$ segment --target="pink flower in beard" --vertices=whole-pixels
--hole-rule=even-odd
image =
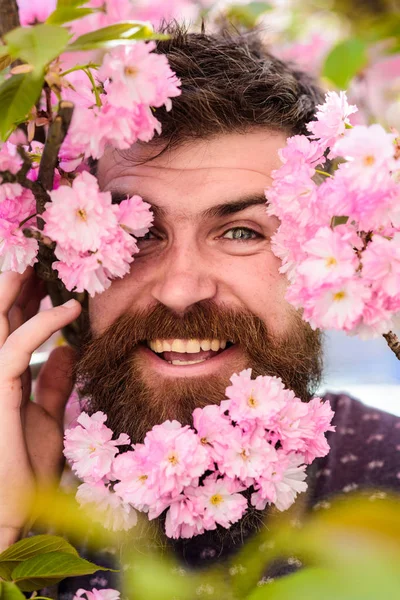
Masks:
[[[228,528],[242,517],[246,511],[248,505],[247,501],[240,492],[246,488],[239,482],[226,477],[218,478],[217,474],[212,474],[205,479],[202,486],[197,488],[195,492],[196,496],[194,503],[195,507],[199,514],[204,514],[203,521],[205,530],[213,530],[219,525]]]
[[[284,397],[283,395],[284,387],[281,379],[276,377],[267,377],[259,376],[255,379],[251,379],[251,369],[247,369],[238,374],[234,374],[231,378],[232,385],[226,388],[226,396],[230,399],[221,402],[221,409],[224,411],[228,410],[230,418],[235,422],[243,422],[248,421],[252,423],[256,422],[263,425],[268,428],[270,420],[274,414],[280,410]]]
[[[122,502],[120,498],[109,489],[101,480],[95,483],[84,482],[79,486],[76,494],[76,498],[81,507],[91,508],[90,516],[94,521],[102,524],[104,528],[113,531],[126,531],[137,525],[137,515],[135,510],[129,504]]]
[[[282,450],[278,450],[278,458],[276,462],[268,464],[262,476],[256,480],[255,487],[256,492],[251,495],[251,503],[257,510],[264,510],[267,504],[275,504],[279,511],[283,511],[289,508],[293,503],[298,493],[305,491],[308,487],[304,480],[306,477],[303,455],[287,454]]]
[[[157,489],[152,476],[152,463],[148,459],[148,449],[142,444],[135,444],[134,450],[118,455],[113,462],[110,477],[110,479],[119,481],[114,486],[114,491],[125,503],[129,503],[137,509],[143,512],[148,512],[150,507],[155,505],[158,499]]]
[[[233,479],[237,478],[246,485],[252,485],[253,479],[261,475],[270,461],[275,462],[277,458],[276,449],[266,440],[265,431],[263,427],[258,427],[255,431],[252,429],[248,432],[244,433],[238,425],[232,431],[227,441],[225,448],[219,448],[214,453],[218,466],[218,470],[221,474]]]
[[[183,426],[177,421],[166,421],[161,425],[157,425],[145,435],[144,444],[147,451],[147,459],[152,468],[152,482],[156,487],[159,497],[171,499],[181,493],[184,487],[198,484],[198,479],[210,467],[210,456],[208,451],[194,431],[187,426]]]
[[[64,443],[64,454],[67,459],[71,463],[71,467],[78,477],[87,482],[95,483],[107,477],[110,472],[113,460],[116,455],[119,452],[118,445],[126,445],[130,443],[129,437],[125,434],[121,434],[117,439],[113,440],[113,431],[104,425],[107,417],[103,412],[99,411],[90,416],[86,413],[82,413],[76,421],[80,424],[72,429],[66,429]]]
[[[168,537],[176,539],[181,538],[189,538],[204,533],[203,515],[203,511],[199,510],[196,503],[196,496],[191,497],[191,492],[198,488],[187,488],[184,495],[179,496],[170,506],[166,515],[165,530]]]

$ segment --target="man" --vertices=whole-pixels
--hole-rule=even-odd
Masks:
[[[140,250],[128,275],[89,302],[90,336],[81,349],[74,369],[91,411],[102,410],[108,415],[108,424],[116,433],[125,432],[138,442],[153,425],[172,418],[188,424],[194,407],[222,401],[231,374],[251,366],[254,375],[277,375],[305,401],[310,400],[321,374],[321,339],[284,300],[287,281],[279,272],[280,263],[271,251],[271,237],[279,223],[266,214],[264,191],[271,183],[271,172],[279,166],[278,152],[290,135],[302,133],[323,96],[309,77],[268,54],[256,34],[244,36],[189,34],[176,30],[169,41],[158,43],[158,51],[166,54],[174,71],[182,79],[182,95],[174,101],[171,113],[158,108],[156,115],[162,123],[162,134],[148,144],[139,144],[124,153],[109,148],[96,167],[101,189],[112,191],[115,201],[137,193],[152,205],[155,218],[152,229],[139,242]],[[80,310],[77,304],[34,315],[43,292],[29,275],[7,273],[0,277],[0,367],[2,417],[0,424],[0,480],[9,484],[0,488],[0,545],[5,547],[18,537],[26,516],[14,510],[17,497],[31,493],[36,479],[44,481],[57,477],[61,456],[60,422],[70,389],[73,352],[66,348],[56,349],[43,369],[36,388],[37,404],[29,403],[29,387],[24,373],[32,352],[54,332],[76,318]],[[336,492],[374,485],[396,490],[398,483],[393,455],[398,427],[396,418],[367,408],[345,396],[328,396],[335,413],[336,433],[330,435],[331,452],[309,476],[311,505]],[[174,544],[184,564],[196,567],[221,559],[235,551],[252,531],[241,524],[223,536],[219,531]],[[91,587],[89,580],[66,581],[61,587],[67,599],[78,587]],[[286,563],[267,576],[280,576],[294,569]]]

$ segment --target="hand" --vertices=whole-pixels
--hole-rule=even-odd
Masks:
[[[30,401],[31,383],[29,364],[33,352],[54,333],[78,317],[81,310],[80,304],[73,300],[70,306],[65,305],[37,313],[42,298],[46,295],[44,283],[38,279],[30,267],[21,275],[11,272],[0,274],[0,551],[16,540],[26,521],[28,506],[22,506],[21,499],[29,501],[38,483],[47,485],[55,482],[60,477],[63,461],[62,451],[63,443],[63,417],[66,403],[72,390],[73,382],[71,375],[74,358],[74,351],[68,347],[61,347],[54,350],[40,372],[35,391],[35,403]]]

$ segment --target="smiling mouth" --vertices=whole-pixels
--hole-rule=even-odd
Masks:
[[[174,366],[181,366],[199,364],[215,357],[222,353],[233,345],[231,341],[213,339],[208,339],[157,339],[146,342],[147,346],[157,357]]]

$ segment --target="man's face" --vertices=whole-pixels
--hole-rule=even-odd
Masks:
[[[144,162],[151,148],[141,146],[122,154],[110,149],[99,162],[98,173],[100,188],[122,197],[137,194],[153,206],[155,217],[151,233],[139,243],[140,252],[136,255],[129,274],[122,279],[115,279],[107,291],[91,299],[89,308],[93,343],[84,356],[82,370],[94,380],[89,395],[95,395],[94,408],[115,412],[117,405],[102,404],[101,397],[113,390],[114,397],[125,394],[122,411],[126,414],[136,411],[144,427],[132,426],[126,417],[121,424],[115,417],[114,428],[130,428],[132,437],[140,438],[148,427],[167,418],[186,420],[194,406],[220,401],[231,374],[251,366],[256,374],[277,374],[285,378],[286,368],[294,370],[286,384],[295,387],[296,374],[303,370],[302,377],[315,378],[319,351],[317,335],[310,331],[284,299],[287,281],[279,272],[280,263],[271,250],[271,238],[279,222],[266,214],[264,189],[272,184],[271,172],[280,166],[278,150],[286,144],[285,134],[263,131],[243,134],[232,134],[195,142],[166,153],[148,162]],[[118,367],[125,382],[109,382]],[[293,357],[298,356],[300,347],[303,362],[298,364]],[[312,360],[304,366],[303,359],[312,353]],[[191,401],[181,403],[180,396]]]

